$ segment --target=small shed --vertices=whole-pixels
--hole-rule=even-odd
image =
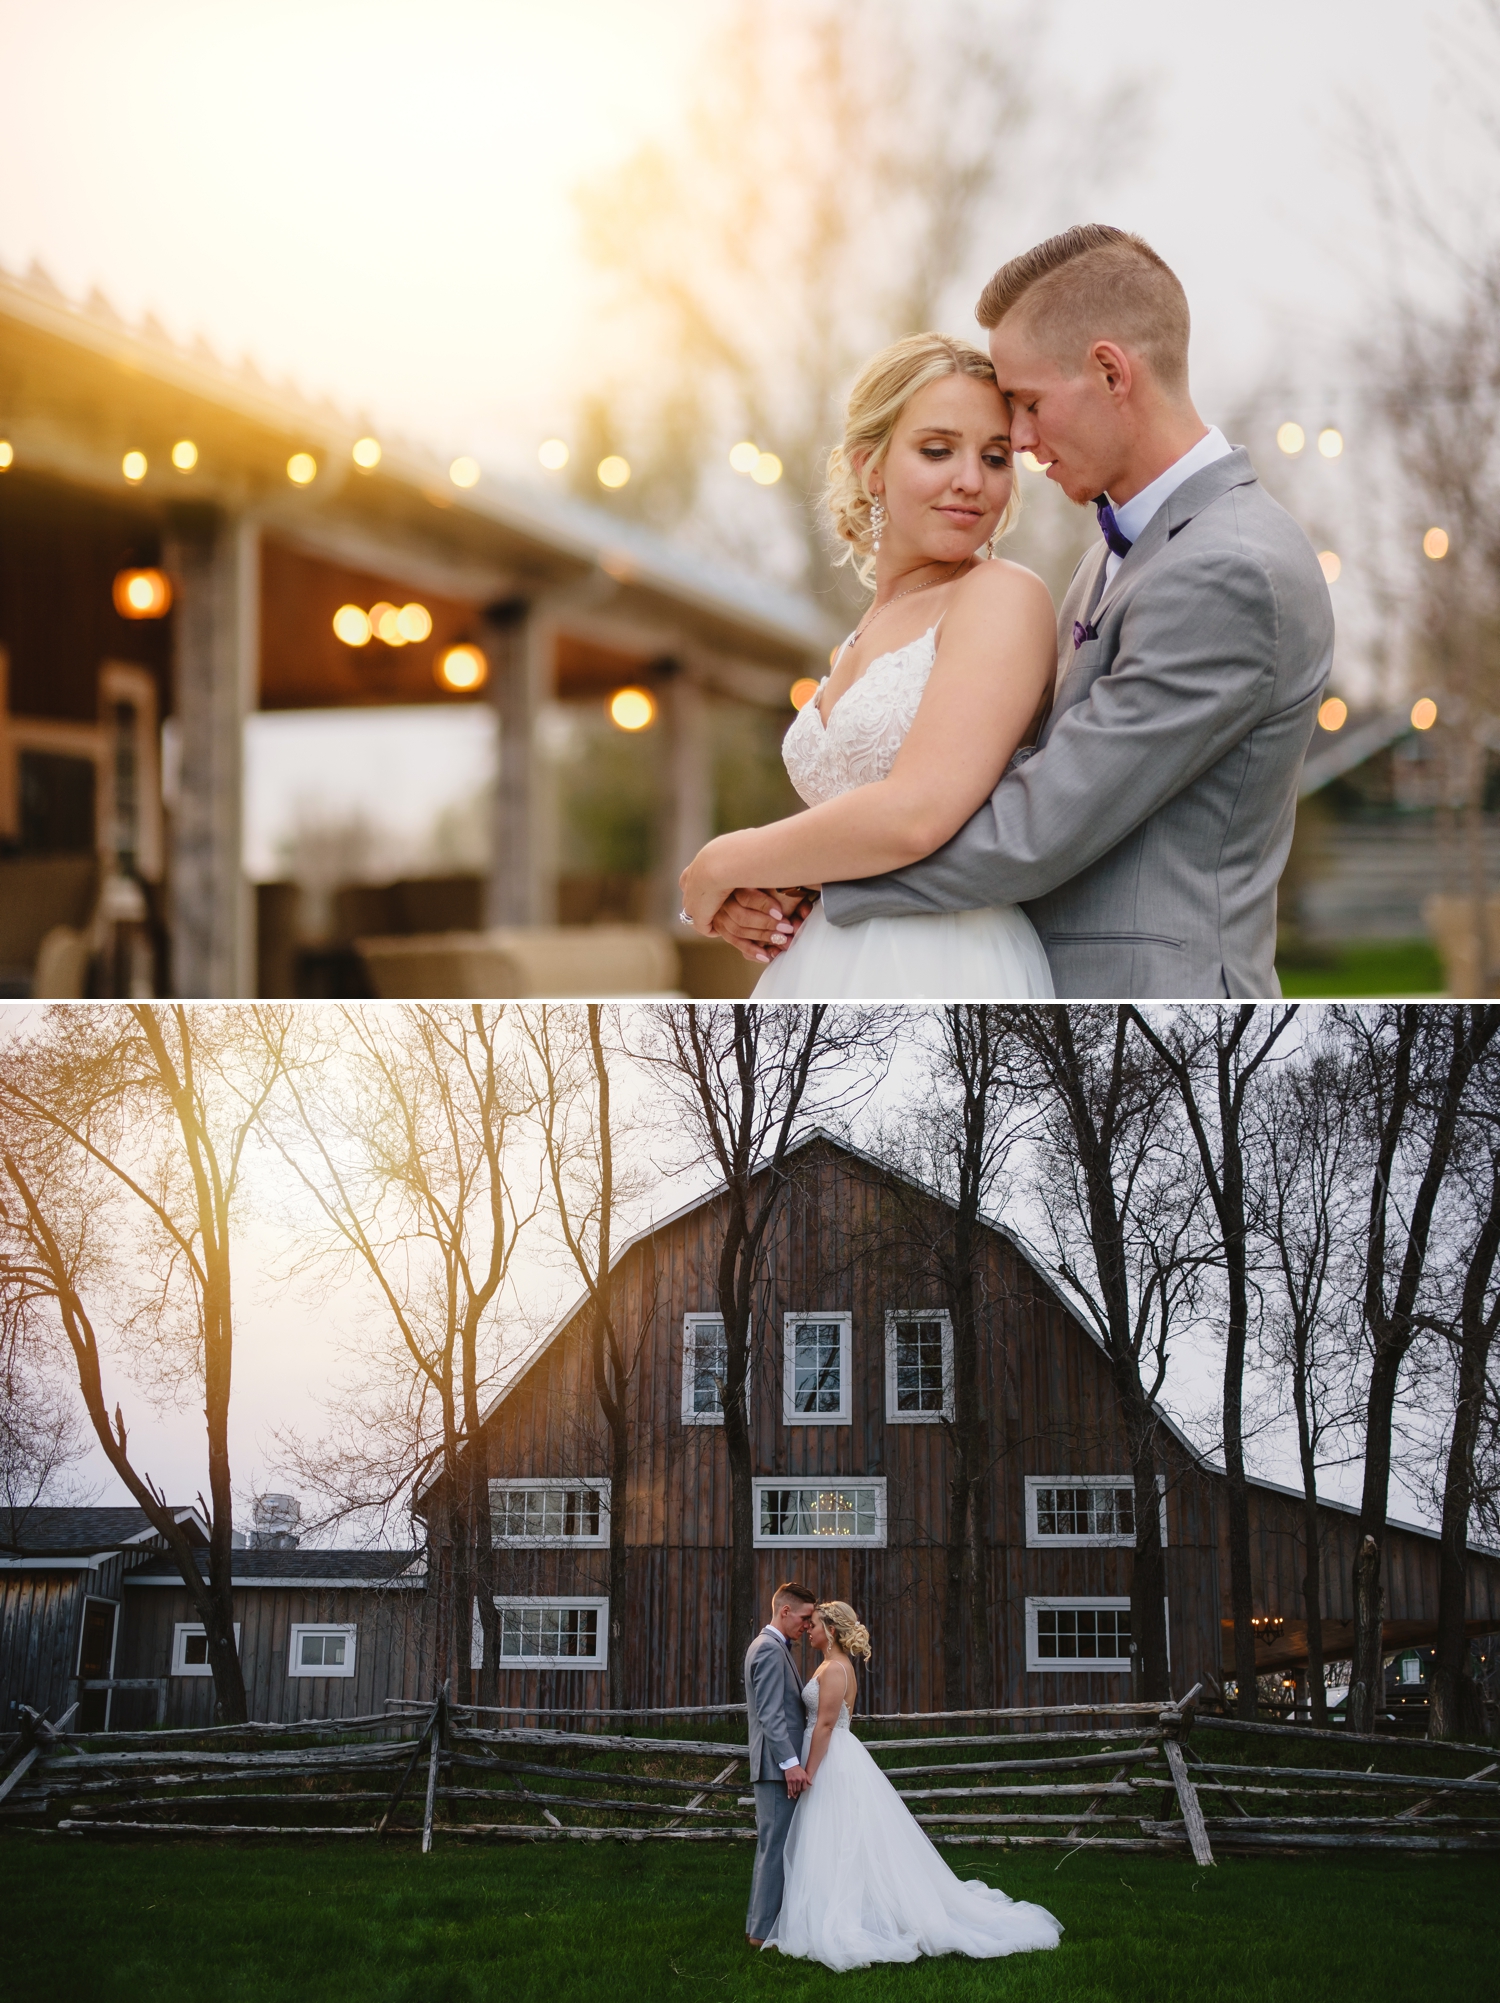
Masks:
[[[105,1730],[118,1722],[119,1700],[135,1693],[75,1690],[77,1680],[109,1680],[121,1675],[123,1583],[133,1565],[157,1562],[166,1547],[141,1508],[131,1507],[38,1507],[0,1511],[0,1729],[12,1729],[21,1702],[55,1719],[78,1697],[80,1725]],[[208,1528],[195,1508],[183,1507],[173,1512],[193,1543],[207,1547]]]

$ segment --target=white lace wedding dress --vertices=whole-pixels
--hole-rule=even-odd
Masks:
[[[845,1704],[811,1787],[799,1797],[785,1847],[783,1903],[764,1945],[838,1970],[950,1953],[984,1959],[1057,1946],[1063,1928],[1043,1907],[1013,1900],[981,1881],[957,1879],[864,1746],[851,1732]],[[807,1759],[818,1708],[818,1683],[813,1679],[802,1690],[807,1722],[802,1755]]]
[[[870,919],[842,928],[830,924],[819,901],[789,949],[772,960],[755,987],[753,999],[855,999],[1022,1000],[1051,998],[1054,991],[1043,947],[1026,916],[1015,906]],[[811,806],[887,776],[914,718],[936,656],[936,625],[903,647],[876,658],[836,703],[825,727],[815,697],[800,710],[783,742],[783,760],[796,791]]]

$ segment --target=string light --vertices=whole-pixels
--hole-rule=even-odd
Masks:
[[[1438,708],[1436,702],[1429,697],[1422,697],[1415,702],[1410,713],[1410,721],[1413,728],[1419,731],[1431,730],[1438,718]]]
[[[296,452],[288,460],[286,466],[287,477],[294,485],[303,486],[310,485],[317,475],[317,463],[312,454],[305,452]]]
[[[171,451],[171,462],[177,470],[184,473],[191,472],[197,465],[199,456],[198,449],[194,441],[190,439],[182,439],[173,444]]]
[[[554,437],[543,442],[538,449],[538,460],[544,469],[550,471],[560,471],[568,465],[571,451],[565,441]]]
[[[362,647],[369,643],[372,633],[370,618],[362,608],[352,604],[346,604],[338,609],[333,618],[332,624],[335,635],[344,644],[352,648]]]
[[[656,714],[656,705],[650,694],[641,688],[631,687],[616,691],[608,702],[608,713],[612,722],[621,730],[632,733],[645,729],[653,722]]]
[[[1295,456],[1301,453],[1306,444],[1306,435],[1302,426],[1294,421],[1288,420],[1279,426],[1276,433],[1276,442],[1280,450],[1288,456]]]
[[[743,440],[732,446],[729,455],[729,463],[733,470],[741,474],[748,474],[752,473],[761,455],[758,447],[753,441]]]
[[[596,473],[599,483],[607,489],[616,490],[624,487],[630,479],[632,470],[628,462],[621,455],[608,455],[598,463]]]
[[[1337,697],[1329,697],[1323,701],[1319,709],[1317,719],[1320,728],[1329,732],[1335,732],[1341,729],[1347,721],[1348,715],[1347,703]]]
[[[14,462],[14,450],[10,441],[0,438],[0,471],[8,470]]]
[[[145,454],[137,450],[132,450],[125,453],[121,463],[122,474],[128,482],[137,483],[143,479],[147,471],[147,460]]]
[[[461,489],[471,489],[478,483],[480,476],[480,467],[472,457],[461,455],[452,462],[449,469],[449,477],[452,484]]]
[[[1342,454],[1344,447],[1344,440],[1340,431],[1330,425],[1319,432],[1317,444],[1320,454],[1327,459],[1335,459]]]
[[[803,677],[794,681],[789,692],[791,706],[799,712],[815,697],[820,683],[812,677]]]
[[[379,465],[382,457],[382,449],[378,441],[372,436],[365,436],[356,441],[351,450],[351,455],[356,466],[363,471],[370,471]]]
[[[172,598],[170,582],[163,572],[156,568],[135,568],[121,570],[113,579],[112,596],[115,609],[121,617],[132,620],[150,620],[163,617],[170,608]]]
[[[765,452],[758,455],[755,466],[751,469],[750,476],[756,483],[765,486],[775,484],[782,477],[783,463],[775,453]]]
[[[461,643],[445,649],[436,663],[435,676],[440,686],[457,693],[471,692],[483,686],[488,676],[488,663],[481,649],[471,643]]]
[[[1318,553],[1318,561],[1326,581],[1331,585],[1339,579],[1342,569],[1341,560],[1337,554],[1329,549]]]
[[[1433,526],[1427,530],[1422,539],[1423,553],[1431,560],[1440,561],[1449,553],[1450,540],[1446,531],[1441,527]]]

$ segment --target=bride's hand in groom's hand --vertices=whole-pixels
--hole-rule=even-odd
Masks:
[[[765,964],[789,946],[812,908],[815,897],[807,886],[791,886],[778,889],[737,888],[716,912],[711,926],[714,933],[735,947],[745,958]]]

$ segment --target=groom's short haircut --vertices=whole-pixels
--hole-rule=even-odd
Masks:
[[[816,1595],[801,1584],[794,1582],[785,1582],[777,1587],[773,1595],[772,1604],[773,1614],[780,1611],[786,1604],[793,1602],[811,1606],[816,1604]]]
[[[1106,224],[1075,225],[1005,264],[988,282],[975,309],[979,324],[990,330],[1019,308],[1023,325],[1066,371],[1081,371],[1090,343],[1106,338],[1143,355],[1165,391],[1181,395],[1187,390],[1190,317],[1185,291],[1168,265],[1142,238]]]

